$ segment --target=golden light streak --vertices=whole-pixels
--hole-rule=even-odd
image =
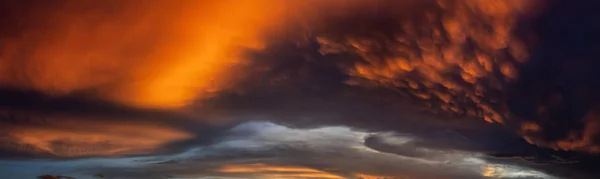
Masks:
[[[304,167],[292,166],[275,166],[258,163],[256,164],[246,164],[226,165],[221,167],[216,171],[223,173],[239,173],[254,174],[262,176],[269,178],[292,179],[311,178],[321,178],[342,179],[343,177],[337,175],[314,169]]]
[[[355,178],[360,179],[388,179],[386,178],[393,179],[397,179],[395,178],[402,179],[408,179],[410,178],[402,177],[385,176],[374,175],[370,175],[358,173],[356,175],[355,173]]]

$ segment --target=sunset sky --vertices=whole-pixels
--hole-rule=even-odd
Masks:
[[[130,0],[4,0],[0,5],[0,179],[33,179],[43,175],[84,179],[353,179],[399,178],[408,179],[596,179],[600,175],[600,92],[599,27],[597,7],[585,0]]]

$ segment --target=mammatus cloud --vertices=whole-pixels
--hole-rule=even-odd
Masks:
[[[593,132],[597,125],[595,114],[591,113],[586,117],[578,117],[571,122],[583,127],[559,134],[551,134],[559,131],[548,121],[542,119],[548,104],[541,104],[535,109],[540,116],[522,116],[522,109],[513,105],[532,89],[514,87],[527,82],[532,74],[530,59],[544,58],[530,55],[534,53],[546,53],[534,39],[542,39],[548,36],[536,34],[531,27],[521,27],[531,22],[548,6],[561,4],[548,1],[470,1],[428,1],[414,7],[420,10],[414,13],[395,15],[393,10],[381,8],[382,12],[368,16],[361,14],[344,19],[357,27],[350,30],[338,24],[326,30],[316,39],[321,45],[321,54],[332,54],[349,53],[361,60],[341,65],[352,78],[346,84],[362,86],[377,86],[390,88],[424,106],[431,108],[436,113],[442,113],[481,119],[491,123],[500,123],[520,133],[530,143],[545,147],[571,151],[583,151],[597,153],[599,149],[596,141],[597,133]],[[567,94],[554,94],[549,97],[556,106],[575,99],[565,99]],[[557,121],[563,119],[551,119]],[[552,135],[560,137],[548,137]]]
[[[527,60],[528,52],[524,43],[514,32],[519,15],[526,12],[532,1],[498,1],[494,2],[474,1],[435,1],[418,13],[414,14],[415,18],[400,17],[391,17],[378,23],[390,23],[383,26],[374,22],[374,24],[359,24],[366,30],[357,32],[336,33],[318,38],[322,46],[321,52],[325,54],[331,53],[348,52],[358,55],[363,61],[357,62],[348,69],[349,75],[356,78],[346,83],[356,85],[374,83],[395,89],[402,93],[418,99],[426,105],[438,110],[483,119],[489,122],[504,123],[506,116],[494,105],[504,98],[492,94],[505,89],[504,84],[518,78],[517,65]],[[379,29],[372,29],[367,25],[380,25]]]

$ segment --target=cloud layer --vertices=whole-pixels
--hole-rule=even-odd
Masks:
[[[49,171],[82,176],[99,172],[125,178],[206,177],[214,176],[252,178],[277,177],[288,178],[396,176],[419,178],[550,178],[555,177],[584,178],[597,173],[591,165],[597,163],[598,142],[598,72],[599,62],[595,58],[598,25],[588,16],[596,10],[577,1],[453,1],[391,0],[361,1],[339,0],[327,1],[228,0],[222,1],[176,1],[120,2],[64,1],[35,5],[28,1],[2,2],[0,24],[11,28],[0,31],[0,142],[0,157],[22,161],[3,161],[0,170],[11,169],[19,165],[42,166],[61,164]],[[63,163],[52,161],[37,163],[33,158],[69,159]],[[27,171],[13,172],[15,176],[26,176]],[[89,157],[117,157],[99,159]]]
[[[75,177],[88,177],[98,172],[103,173],[106,177],[119,178],[255,178],[347,178],[383,176],[432,179],[441,177],[474,179],[493,178],[556,178],[534,168],[522,167],[514,161],[500,163],[486,160],[484,155],[454,150],[441,150],[423,146],[418,148],[428,156],[402,155],[376,150],[365,145],[365,138],[375,134],[389,145],[400,147],[416,138],[389,133],[370,133],[353,130],[346,127],[326,127],[310,129],[294,129],[267,122],[248,122],[232,128],[221,141],[212,145],[198,147],[182,153],[171,155],[116,159],[83,159],[79,161],[56,162],[52,169],[58,174],[65,175],[69,173]],[[43,162],[31,162],[37,169],[52,163]]]

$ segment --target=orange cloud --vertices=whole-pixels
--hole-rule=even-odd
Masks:
[[[6,31],[15,31],[8,36],[0,36],[0,85],[11,87],[38,90],[50,95],[61,96],[76,93],[89,93],[91,97],[100,98],[137,107],[150,108],[177,108],[185,106],[195,100],[209,97],[215,92],[229,88],[245,76],[243,66],[253,62],[244,55],[244,50],[261,50],[272,38],[284,37],[292,28],[299,27],[304,28],[303,24],[310,24],[314,18],[320,18],[316,9],[340,11],[358,3],[345,0],[319,1],[313,0],[293,0],[289,1],[269,0],[235,0],[213,1],[207,0],[185,1],[95,1],[83,0],[33,6],[12,13],[10,21],[3,22],[2,26],[14,28]]]
[[[150,123],[118,122],[69,120],[61,120],[61,123],[48,124],[41,126],[29,125],[31,126],[8,126],[4,130],[8,135],[1,138],[5,143],[12,144],[9,148],[21,152],[62,157],[104,156],[133,155],[148,154],[156,152],[162,152],[162,147],[169,143],[189,139],[194,135],[174,129]]]
[[[232,82],[229,74],[235,65],[241,63],[243,57],[238,53],[241,48],[248,48],[257,49],[263,46],[262,36],[266,28],[277,22],[282,13],[282,5],[266,0],[253,1],[243,0],[241,1],[203,1],[185,4],[176,15],[172,15],[170,26],[172,34],[166,36],[171,39],[159,44],[160,48],[149,57],[151,62],[145,68],[141,68],[133,74],[134,78],[131,83],[125,84],[125,89],[116,89],[117,99],[140,106],[161,107],[178,107],[186,105],[190,100],[224,88]]]
[[[139,107],[160,108],[175,108],[185,106],[195,99],[207,97],[213,92],[226,88],[233,84],[239,76],[240,71],[237,67],[244,63],[250,63],[242,54],[245,49],[260,49],[269,36],[275,36],[291,14],[310,4],[303,1],[239,0],[211,1],[207,0],[187,1],[91,1],[83,0],[55,4],[49,9],[42,5],[14,13],[16,23],[4,24],[5,27],[14,27],[17,33],[9,37],[0,37],[0,60],[0,85],[20,88],[35,89],[57,96],[80,92],[92,92],[95,96]]]

